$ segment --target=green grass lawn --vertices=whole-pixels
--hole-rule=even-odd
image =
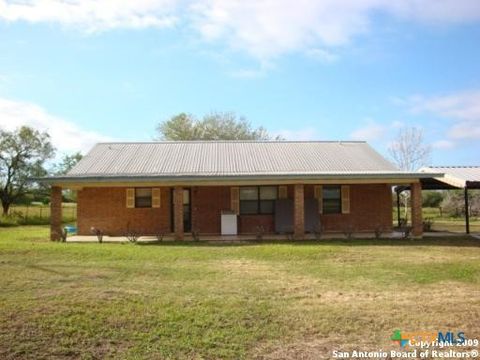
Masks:
[[[252,358],[271,359],[292,358],[317,359],[330,357],[332,350],[374,350],[396,348],[389,339],[395,328],[407,331],[464,331],[468,337],[480,338],[480,241],[464,238],[433,240],[363,240],[241,245],[171,244],[156,245],[51,243],[47,241],[48,231],[43,225],[0,229],[0,359],[27,358],[135,358],[190,358],[225,359]]]

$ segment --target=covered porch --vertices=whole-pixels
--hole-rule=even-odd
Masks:
[[[93,184],[52,186],[51,240],[60,240],[62,233],[61,194],[63,188],[77,189],[78,193],[78,228],[82,237],[70,238],[85,241],[93,238],[89,228],[98,228],[103,232],[105,240],[115,242],[125,240],[125,228],[138,226],[137,236],[147,242],[153,239],[178,240],[246,241],[262,238],[276,240],[297,239],[315,239],[321,236],[328,238],[363,237],[375,237],[375,230],[381,230],[384,237],[399,237],[392,230],[391,187],[399,183],[411,187],[414,206],[412,236],[422,237],[421,188],[419,179],[364,179],[360,180],[331,179],[321,181],[314,180],[294,183],[280,180],[248,181],[239,181],[228,183],[149,183]],[[232,212],[238,219],[237,232],[232,235],[223,235],[220,225],[222,211]],[[278,205],[286,200],[292,205],[286,218],[274,212],[251,212],[251,207],[279,209]],[[275,187],[275,196],[269,197],[262,203],[248,196],[248,192],[256,188],[260,194],[262,189],[270,190]],[[140,208],[137,194],[146,192],[152,195]],[[339,194],[334,199],[331,194]]]

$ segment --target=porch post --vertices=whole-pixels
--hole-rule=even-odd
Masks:
[[[397,207],[397,226],[399,227],[401,226],[400,207],[400,192],[398,191],[396,191]]]
[[[469,214],[469,206],[468,191],[468,187],[466,183],[464,190],[465,209],[465,220],[466,234],[470,234]]]
[[[175,240],[184,240],[184,234],[183,211],[183,188],[180,186],[176,186],[173,193],[174,199],[174,224]]]
[[[61,240],[62,226],[62,191],[61,187],[56,186],[52,186],[51,190],[50,209],[50,237],[51,241],[57,241]]]
[[[410,184],[411,194],[412,231],[413,237],[422,237],[423,233],[422,210],[421,184],[419,182]]]
[[[304,239],[304,232],[305,228],[304,223],[304,184],[296,184],[294,187],[294,239]]]

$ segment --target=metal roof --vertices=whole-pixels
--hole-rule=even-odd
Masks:
[[[186,178],[213,177],[217,178],[240,177],[288,177],[324,176],[328,177],[353,175],[381,177],[421,177],[427,174],[401,172],[365,142],[344,141],[330,142],[312,141],[186,141],[182,142],[131,142],[99,143],[65,176],[49,179],[76,180],[93,179],[103,181],[111,179],[148,178]]]
[[[441,182],[454,187],[460,188],[464,188],[468,185],[470,187],[480,187],[480,166],[431,166],[429,167],[424,167],[419,170],[420,172],[431,173],[439,173],[444,176],[439,176],[438,178],[434,176],[434,179]]]

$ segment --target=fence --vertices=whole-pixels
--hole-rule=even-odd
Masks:
[[[9,215],[16,216],[20,218],[25,222],[29,223],[29,220],[35,220],[41,222],[48,222],[50,218],[50,206],[46,205],[12,205],[9,210]],[[71,222],[76,221],[77,213],[77,208],[75,203],[67,203],[62,205],[62,214],[63,222]]]

